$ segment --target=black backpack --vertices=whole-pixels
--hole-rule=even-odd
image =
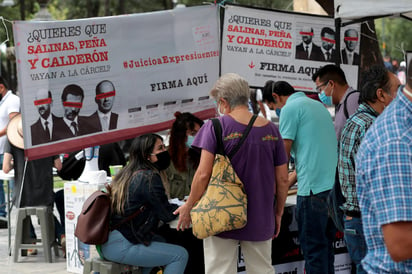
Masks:
[[[331,189],[327,198],[328,210],[329,215],[333,221],[337,229],[342,232],[344,231],[344,223],[343,219],[344,213],[341,207],[346,201],[346,200],[342,193],[340,184],[339,179],[338,171],[336,167],[335,180],[335,181],[332,189]]]

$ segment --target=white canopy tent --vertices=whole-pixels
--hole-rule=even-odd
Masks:
[[[398,0],[394,1],[384,0],[334,0],[335,15],[335,19],[341,19],[343,22],[347,20],[363,21],[371,19],[389,16],[399,16],[407,18],[412,20],[412,0]]]

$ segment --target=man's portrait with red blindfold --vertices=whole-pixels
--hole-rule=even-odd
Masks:
[[[296,47],[296,53],[295,58],[297,59],[301,59],[319,61],[323,61],[323,55],[321,49],[318,45],[314,44],[312,40],[313,40],[314,33],[313,28],[312,28],[308,26],[304,26],[299,33],[300,34],[302,39],[302,43],[298,44]]]
[[[105,131],[112,130],[117,128],[118,117],[117,113],[112,112],[112,108],[114,103],[116,93],[115,88],[112,82],[108,80],[104,80],[96,85],[96,94],[95,101],[98,107],[97,111],[92,114],[89,118],[89,123],[94,125],[95,131]]]
[[[37,109],[40,116],[38,120],[33,124],[31,126],[31,132],[32,146],[37,145],[49,142],[55,138],[54,134],[56,133],[55,129],[56,121],[59,118],[52,114],[51,110],[53,101],[51,91],[44,89],[39,89],[36,94],[34,104]]]
[[[322,51],[323,61],[328,62],[334,63],[336,59],[336,50],[334,49],[335,43],[335,32],[332,28],[328,27],[324,27],[321,31],[322,48],[321,49]]]
[[[344,64],[354,65],[358,65],[360,64],[359,55],[355,50],[356,50],[358,43],[359,37],[358,33],[359,32],[354,29],[346,29],[344,33],[344,38],[345,47],[341,52],[341,63]]]
[[[79,114],[81,109],[83,105],[84,93],[83,89],[79,86],[75,84],[70,84],[65,87],[62,94],[61,98],[64,112],[63,111],[64,116],[60,118],[57,118],[55,125],[55,132],[53,141],[89,134],[95,131],[93,128],[95,125],[90,124],[87,117],[81,116]]]

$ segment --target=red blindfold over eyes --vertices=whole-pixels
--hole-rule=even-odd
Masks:
[[[330,39],[325,37],[322,37],[322,41],[328,42],[334,44],[335,44],[335,40],[334,39]]]
[[[47,104],[51,104],[52,100],[51,98],[47,98],[43,99],[35,100],[34,103],[35,106]]]
[[[71,102],[65,101],[67,102],[63,102],[63,106],[67,107],[82,108],[82,102]]]
[[[103,99],[108,97],[112,97],[115,96],[115,90],[111,91],[103,93],[96,95],[96,99]]]
[[[345,37],[344,40],[347,41],[358,41],[358,37]]]

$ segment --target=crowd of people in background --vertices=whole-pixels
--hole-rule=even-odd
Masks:
[[[216,101],[225,152],[229,152],[236,144],[254,114],[259,114],[245,142],[231,161],[236,172],[243,183],[248,197],[248,222],[244,228],[225,232],[199,241],[191,232],[190,211],[202,195],[207,187],[212,171],[217,142],[211,121],[203,121],[191,113],[176,112],[174,121],[168,133],[168,146],[160,135],[153,133],[142,135],[132,139],[127,159],[117,142],[102,146],[98,166],[110,173],[108,166],[113,163],[125,166],[114,178],[111,184],[112,209],[111,224],[120,223],[119,227],[110,232],[109,240],[100,247],[105,259],[121,263],[140,266],[145,274],[151,273],[155,267],[161,267],[164,273],[237,273],[238,244],[244,256],[247,273],[274,273],[271,255],[273,238],[278,236],[288,188],[297,183],[297,210],[298,236],[305,263],[305,273],[334,273],[334,255],[333,242],[337,231],[328,211],[328,196],[335,183],[340,184],[345,201],[343,205],[344,239],[356,273],[407,273],[412,271],[412,210],[412,146],[412,63],[406,73],[405,63],[385,56],[384,65],[371,67],[361,75],[359,89],[350,86],[342,69],[335,65],[324,65],[312,77],[317,92],[315,97],[294,89],[287,81],[267,81],[263,88],[251,88],[245,79],[234,73],[223,74],[215,84],[210,94]],[[16,171],[14,197],[19,197],[17,207],[44,205],[53,207],[57,195],[53,191],[52,167],[61,168],[60,158],[56,156],[29,162],[25,184],[31,184],[20,193],[23,175],[23,143],[16,143],[16,139],[6,136],[8,122],[19,117],[21,122],[19,98],[7,89],[7,83],[0,77],[1,110],[0,115],[0,148],[3,171],[8,172],[14,167]],[[98,112],[111,113],[112,102],[98,95],[115,89],[110,82],[104,81],[96,87],[96,102],[99,108],[95,116],[103,131],[111,129],[111,120],[100,118]],[[0,180],[0,226],[7,227],[3,187]],[[56,222],[56,241],[62,243],[64,235],[64,212]],[[49,117],[50,107],[37,109],[46,122]],[[138,210],[141,213],[125,224],[120,221]],[[278,126],[271,122],[270,110],[275,111],[279,121]],[[39,97],[51,98],[50,92],[45,89]],[[335,109],[334,121],[327,108],[333,105]],[[185,202],[180,206],[170,202],[173,198]],[[170,228],[168,223],[177,219],[177,228]],[[35,185],[39,176],[43,177],[41,187]],[[35,239],[34,227],[30,224],[31,237]],[[294,162],[294,170],[288,170],[288,164]],[[45,135],[50,139],[55,130]],[[358,34],[347,32],[348,37]]]
[[[391,58],[391,57],[387,55],[383,57],[384,65],[386,68],[397,76],[402,85],[405,85],[406,83],[406,62],[407,61],[403,60],[399,62],[399,60],[395,58]]]

